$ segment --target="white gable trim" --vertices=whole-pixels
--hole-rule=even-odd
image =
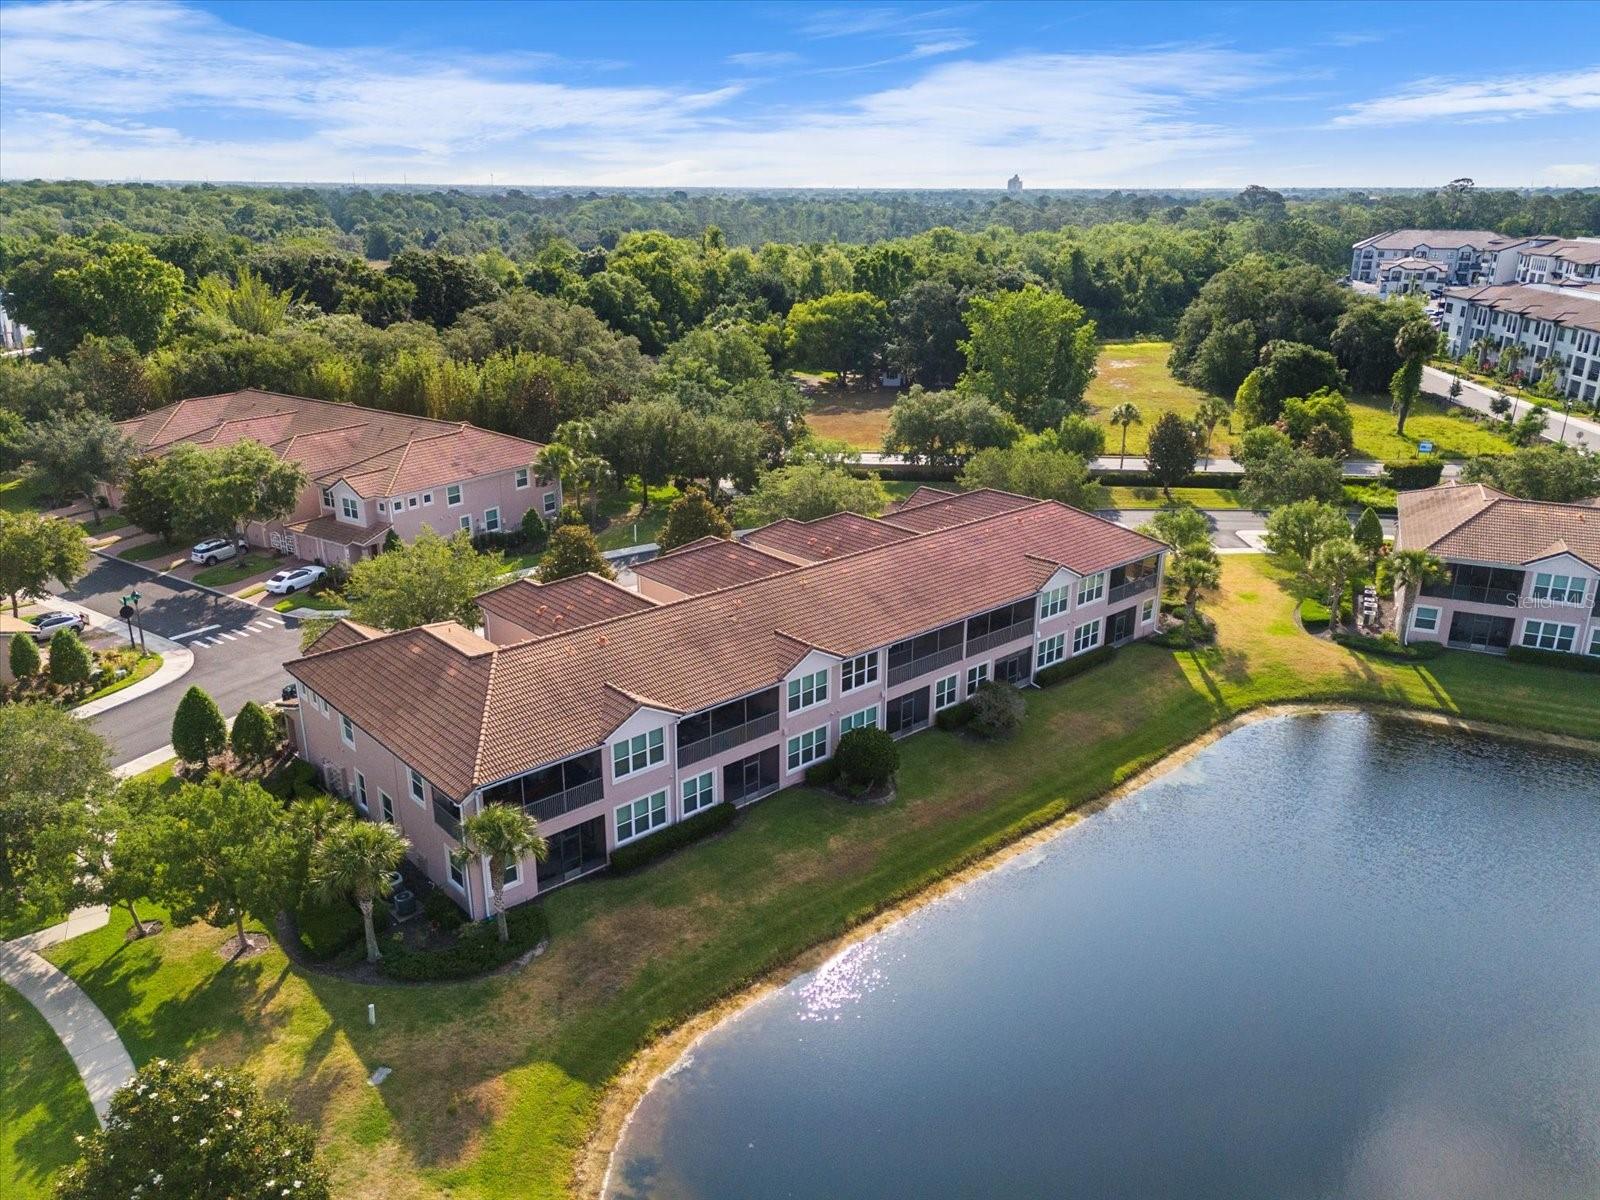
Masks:
[[[784,682],[836,666],[843,661],[841,657],[818,649],[811,649],[784,677]]]
[[[607,736],[606,743],[608,749],[613,744],[651,730],[672,724],[679,714],[643,704]]]

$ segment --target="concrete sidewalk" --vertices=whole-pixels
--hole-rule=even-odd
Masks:
[[[149,676],[112,694],[79,706],[71,710],[76,719],[87,719],[152,693],[183,677],[194,666],[193,652],[182,644],[146,631],[145,643],[163,658],[161,666]],[[48,597],[38,602],[38,607],[53,611],[67,611],[79,613],[96,629],[115,634],[125,640],[127,636],[127,623],[85,607]]]
[[[75,982],[39,955],[43,948],[104,926],[109,918],[106,908],[80,909],[59,925],[0,944],[0,980],[17,990],[41,1013],[68,1052],[84,1084],[98,1120],[103,1125],[113,1094],[134,1077],[134,1063],[111,1023]]]

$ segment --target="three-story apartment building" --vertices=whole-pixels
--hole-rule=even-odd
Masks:
[[[452,864],[462,818],[490,803],[513,804],[537,818],[550,847],[546,861],[519,863],[508,896],[517,903],[605,865],[612,850],[721,802],[745,805],[802,780],[807,767],[830,757],[841,735],[864,725],[910,735],[990,679],[1025,684],[1037,670],[1098,647],[1144,636],[1156,630],[1165,545],[1055,502],[983,490],[958,496],[926,495],[877,521],[848,514],[754,530],[743,544],[700,542],[636,568],[635,589],[588,575],[544,586],[524,580],[482,596],[486,636],[449,624],[383,634],[342,621],[288,668],[301,686],[298,739],[303,754],[371,818],[394,821],[411,840],[413,860],[476,917],[489,911],[485,864]]]
[[[543,447],[538,443],[481,429],[464,422],[441,421],[349,405],[249,389],[240,392],[181,400],[119,424],[143,455],[158,456],[183,442],[216,447],[251,438],[305,468],[309,480],[294,511],[284,522],[253,523],[242,533],[248,542],[326,564],[347,563],[378,553],[390,532],[407,542],[427,526],[445,535],[462,528],[477,533],[514,529],[529,509],[553,520],[561,505],[560,481],[539,479],[534,465]],[[113,505],[121,498],[116,488],[106,489]]]
[[[1517,261],[1516,248],[1526,240],[1483,230],[1435,230],[1401,229],[1377,234],[1353,244],[1350,277],[1356,282],[1379,283],[1386,267],[1402,260],[1430,261],[1439,264],[1446,274],[1445,283],[1459,285],[1510,280],[1514,275]]]
[[[1411,615],[1407,641],[1439,641],[1455,648],[1498,651],[1514,646],[1578,654],[1600,655],[1600,503],[1561,504],[1517,499],[1484,485],[1450,485],[1399,494],[1397,549],[1425,549],[1442,560],[1448,575],[1422,586]]]
[[[1559,370],[1562,393],[1568,398],[1594,401],[1600,390],[1600,282],[1582,283],[1571,281],[1564,283],[1513,283],[1444,291],[1440,307],[1447,350],[1451,356],[1485,351],[1490,362],[1497,363],[1509,345],[1521,349],[1519,368],[1529,380],[1538,380],[1547,369]]]

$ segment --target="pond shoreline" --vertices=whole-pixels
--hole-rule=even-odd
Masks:
[[[1466,719],[1399,706],[1337,702],[1269,704],[1234,715],[1170,751],[1109,790],[893,904],[844,933],[820,943],[673,1028],[641,1050],[607,1085],[586,1143],[580,1152],[569,1189],[575,1195],[600,1198],[608,1185],[614,1152],[623,1140],[642,1098],[706,1035],[759,1000],[911,914],[1037,847],[1119,800],[1185,765],[1203,750],[1237,730],[1262,721],[1291,716],[1342,713],[1365,713],[1502,739],[1600,754],[1600,744],[1593,740]]]

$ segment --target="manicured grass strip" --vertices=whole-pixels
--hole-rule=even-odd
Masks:
[[[94,524],[94,519],[87,516],[77,518],[78,522],[89,536],[99,536],[130,527],[131,523],[128,518],[115,511],[104,511],[99,514],[99,525]]]
[[[74,707],[114,694],[150,676],[161,666],[164,658],[161,654],[153,652],[142,657],[130,674],[87,695],[77,702]]]
[[[274,565],[274,559],[248,554],[243,557],[225,561],[199,571],[193,578],[194,582],[211,587],[225,587],[269,569]]]
[[[1186,503],[1202,509],[1223,510],[1236,510],[1243,507],[1236,489],[1225,488],[1180,488],[1172,489],[1173,499],[1180,504]],[[1154,510],[1167,506],[1167,501],[1159,488],[1137,488],[1125,486],[1115,486],[1107,489],[1110,495],[1110,507],[1122,510]],[[1138,496],[1135,492],[1154,492],[1154,495]]]
[[[331,593],[324,593],[308,595],[304,593],[296,593],[276,601],[272,606],[274,610],[281,613],[303,608],[319,611],[342,611],[348,606],[341,596]]]
[[[34,478],[22,472],[0,473],[0,511],[15,513],[44,510],[46,498]]]
[[[79,1156],[74,1138],[94,1131],[95,1120],[88,1096],[65,1049],[42,1016],[17,991],[0,983],[0,1105],[0,1194],[8,1200],[44,1200],[53,1194],[53,1176]]]
[[[606,876],[552,893],[543,903],[551,928],[550,950],[526,969],[474,983],[382,990],[297,972],[276,949],[244,963],[225,964],[214,951],[227,932],[200,926],[129,945],[121,941],[125,919],[50,952],[116,1023],[137,1063],[161,1055],[244,1066],[317,1128],[341,1197],[566,1198],[574,1164],[607,1082],[647,1040],[758,976],[976,858],[1093,798],[1229,716],[1265,703],[1317,700],[1391,704],[1600,739],[1600,677],[1452,651],[1423,664],[1359,656],[1301,631],[1277,571],[1258,556],[1224,558],[1222,593],[1205,607],[1219,628],[1216,647],[1178,653],[1136,644],[1094,670],[1028,696],[1023,732],[1009,742],[985,745],[934,730],[904,742],[898,800],[883,807],[859,806],[798,787],[751,807],[725,834],[626,876]],[[366,1085],[366,1074],[381,1064],[395,1071],[379,1090]],[[366,1026],[366,1002],[378,1004],[378,1027]]]
[[[178,560],[186,558],[189,548],[158,540],[148,543],[132,547],[120,553],[119,557],[131,562],[145,562],[164,557],[169,559]]]

